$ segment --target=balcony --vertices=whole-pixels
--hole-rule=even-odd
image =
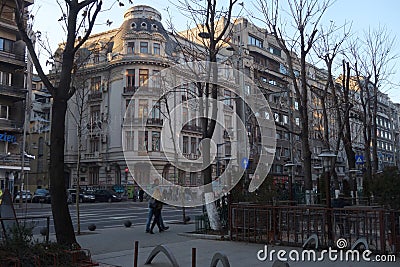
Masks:
[[[202,129],[201,127],[196,125],[191,125],[187,124],[183,126],[182,131],[191,132],[198,133],[202,133]]]
[[[84,153],[82,159],[82,160],[87,161],[87,160],[96,161],[100,161],[102,158],[101,154],[97,151],[96,152],[90,153]]]
[[[26,93],[28,91],[19,87],[5,85],[1,85],[0,83],[0,95],[9,97],[16,98],[19,100],[21,100],[25,99]]]
[[[93,92],[88,95],[88,100],[91,101],[98,101],[102,100],[102,92],[95,91],[97,92]]]
[[[0,61],[3,62],[11,64],[16,65],[23,67],[25,67],[26,63],[24,54],[19,54],[11,52],[1,51],[0,52]]]
[[[21,168],[22,162],[21,155],[17,154],[7,155],[2,154],[4,155],[0,155],[0,165],[9,167],[9,169],[13,169],[20,170]],[[29,168],[30,164],[30,160],[27,158],[24,159],[24,169],[26,170],[25,168]]]
[[[199,157],[199,155],[194,153],[183,153],[183,156],[188,159],[191,160],[197,160]]]
[[[126,86],[128,87],[124,87],[123,94],[128,95],[132,95],[137,91],[138,87],[136,86]]]
[[[159,118],[149,118],[148,117],[146,126],[162,126],[163,124],[163,120]]]
[[[0,129],[1,131],[18,132],[22,132],[23,130],[23,122],[13,121],[15,120],[0,119]]]

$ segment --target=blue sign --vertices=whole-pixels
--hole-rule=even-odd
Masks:
[[[364,160],[363,155],[357,155],[355,156],[356,164],[364,164]]]
[[[15,143],[16,141],[16,137],[14,135],[10,135],[5,132],[4,133],[0,133],[0,141],[2,141],[10,143]]]
[[[249,159],[245,157],[243,159],[242,157],[241,164],[241,165],[243,169],[247,169],[249,165]]]

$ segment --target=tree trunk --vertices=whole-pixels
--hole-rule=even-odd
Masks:
[[[52,205],[52,211],[56,236],[58,243],[69,245],[76,243],[76,240],[67,202],[66,199],[67,198],[64,174],[64,147],[65,139],[64,135],[65,131],[65,118],[67,107],[67,100],[60,100],[56,98],[53,103],[52,110],[51,130],[50,163],[50,189]]]

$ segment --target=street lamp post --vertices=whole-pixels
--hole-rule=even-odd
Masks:
[[[331,151],[329,150],[325,150],[320,154],[319,153],[318,157],[321,157],[323,161],[323,164],[326,180],[325,190],[326,194],[327,219],[327,223],[328,229],[327,233],[328,235],[328,245],[332,245],[333,241],[332,224],[332,214],[331,203],[330,182],[330,171],[331,167],[332,159],[338,156]]]

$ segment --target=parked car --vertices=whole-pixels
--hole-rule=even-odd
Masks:
[[[104,202],[118,202],[122,200],[122,198],[118,196],[117,196],[116,192],[110,190],[102,189],[101,190],[97,190],[94,192],[95,200],[95,201]]]
[[[34,194],[32,198],[32,202],[35,203],[51,203],[51,197],[49,191],[46,189],[37,189]]]
[[[30,191],[28,190],[23,190],[22,193],[22,201],[25,202],[31,202],[32,200],[32,195]],[[16,203],[20,202],[21,192],[22,191],[18,191],[16,195],[14,200]]]
[[[80,203],[87,202],[95,202],[95,196],[91,193],[87,191],[81,189],[79,193],[79,201]],[[68,189],[69,194],[71,195],[72,201],[74,204],[76,201],[76,189]]]

